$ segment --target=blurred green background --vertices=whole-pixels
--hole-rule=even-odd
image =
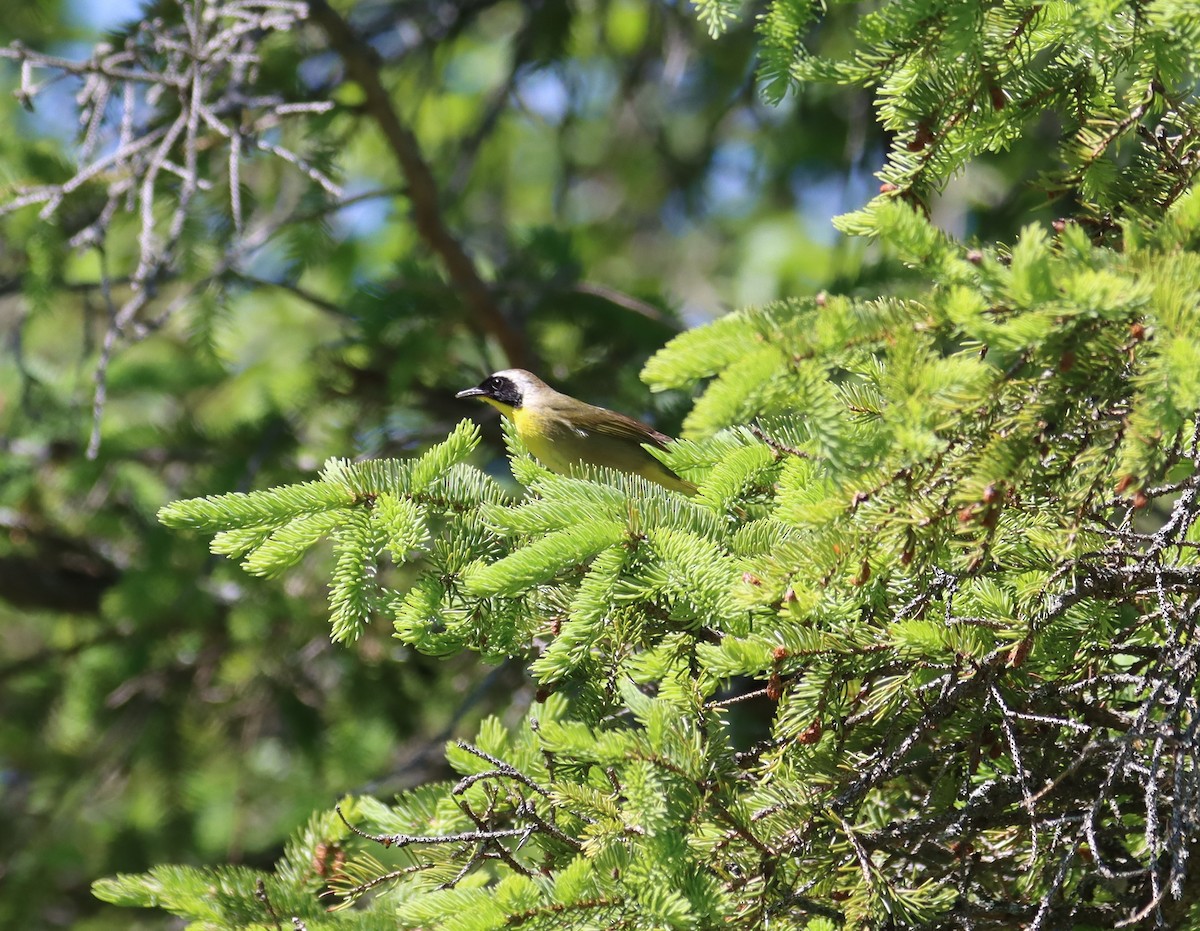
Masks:
[[[93,878],[165,862],[270,864],[288,832],[345,792],[389,793],[442,773],[441,743],[490,712],[516,719],[534,697],[518,666],[486,667],[468,655],[439,662],[412,654],[391,638],[386,618],[349,649],[329,644],[322,552],[278,582],[253,579],[207,552],[204,540],[160,529],[154,512],[176,498],[306,480],[327,457],[408,456],[468,415],[485,423],[497,475],[507,474],[494,418],[452,396],[507,360],[474,321],[413,228],[393,158],[315,32],[271,36],[261,87],[340,103],[336,110],[279,132],[336,173],[357,203],[329,212],[304,178],[274,158],[249,159],[241,174],[248,218],[283,210],[291,219],[232,271],[213,273],[229,237],[227,196],[202,199],[176,275],[145,316],[190,288],[182,307],[145,339],[120,345],[109,369],[99,458],[86,458],[96,363],[108,313],[97,284],[101,254],[63,246],[90,210],[87,189],[47,221],[28,208],[0,220],[0,820],[0,927],[151,928],[169,920],[103,906],[88,891]],[[677,428],[689,399],[648,393],[636,378],[643,361],[672,334],[739,306],[825,290],[873,295],[905,287],[905,271],[835,234],[829,218],[868,201],[886,148],[868,92],[816,87],[769,107],[755,88],[753,10],[719,42],[711,42],[688,4],[614,0],[443,3],[435,0],[364,0],[338,6],[380,54],[392,99],[417,136],[440,186],[446,222],[472,254],[543,377],[577,396]],[[27,113],[16,98],[18,66],[0,60],[0,190],[68,179],[79,136],[72,77],[44,90]],[[974,165],[931,206],[937,223],[957,233],[1002,236],[1038,196],[1026,186],[1038,158],[1036,138],[1028,148]],[[140,11],[134,3],[39,0],[0,5],[0,40],[80,60]],[[137,231],[131,217],[118,217],[103,257],[114,276],[132,262]],[[835,8],[808,42],[833,50],[845,37]],[[154,12],[179,16],[166,0]]]

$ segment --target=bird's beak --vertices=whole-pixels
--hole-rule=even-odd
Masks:
[[[474,397],[486,397],[487,393],[485,390],[479,387],[470,387],[459,392],[454,396],[459,399]]]

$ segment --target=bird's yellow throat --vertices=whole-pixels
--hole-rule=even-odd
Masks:
[[[498,410],[503,415],[516,422],[517,418],[516,415],[519,409],[515,408],[510,405],[490,397],[481,397],[480,399]]]
[[[542,435],[543,428],[538,426],[545,423],[545,418],[533,410],[524,406],[516,407],[490,397],[479,398],[496,409],[513,423],[523,442],[528,446],[532,443],[531,452],[535,447],[540,451],[551,447]],[[537,456],[545,461],[545,452],[534,452]],[[559,457],[553,457],[552,462]]]

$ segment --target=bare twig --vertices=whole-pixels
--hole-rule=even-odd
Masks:
[[[778,453],[781,453],[811,460],[813,456],[807,452],[782,443],[769,436],[758,424],[752,424],[748,426],[751,433]]]
[[[347,820],[341,810],[340,806],[335,806],[335,810],[348,829],[358,836],[375,842],[387,848],[393,847],[401,848],[413,845],[430,845],[476,843],[504,838],[521,837],[527,833],[528,827],[505,829],[471,831],[448,835],[376,834],[365,832]]]
[[[260,135],[299,115],[326,112],[336,105],[330,101],[290,100],[276,94],[252,93],[264,34],[293,30],[306,14],[306,5],[288,0],[232,0],[221,4],[179,0],[181,22],[169,24],[158,18],[144,19],[118,48],[102,42],[87,60],[76,61],[31,50],[17,42],[0,50],[0,57],[20,62],[19,98],[31,109],[44,90],[63,77],[82,82],[76,97],[82,130],[76,172],[58,184],[17,186],[0,206],[0,215],[40,204],[40,217],[48,221],[75,195],[87,188],[104,191],[104,208],[69,240],[72,248],[104,247],[110,225],[121,210],[138,215],[137,262],[127,282],[132,293],[118,306],[113,303],[111,282],[102,282],[109,319],[94,372],[93,419],[88,456],[98,455],[101,421],[106,403],[108,369],[119,343],[157,328],[178,305],[148,324],[140,319],[156,295],[159,283],[171,277],[189,219],[196,211],[197,193],[214,189],[212,180],[201,176],[201,152],[228,145],[229,210],[235,237],[243,241],[245,220],[241,194],[241,169],[248,150],[264,152],[291,165],[331,197],[341,199],[341,188],[330,175],[279,138]],[[239,240],[231,250],[242,255],[251,245]],[[164,178],[179,181],[173,189]]]
[[[597,297],[651,320],[674,328],[675,324],[656,306],[626,293],[605,285],[588,282],[577,282],[572,289],[577,293]]]

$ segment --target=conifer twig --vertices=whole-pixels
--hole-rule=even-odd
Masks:
[[[373,834],[364,831],[347,820],[339,805],[334,807],[339,817],[351,832],[365,839],[373,841],[387,848],[402,848],[414,845],[431,845],[473,843],[492,841],[503,838],[520,837],[527,833],[528,828],[493,829],[464,832],[450,835],[418,835],[402,833],[392,834]]]
[[[759,424],[753,423],[748,426],[751,433],[778,453],[782,453],[810,460],[814,458],[810,453],[782,443],[768,435]]]
[[[532,872],[517,862],[513,856],[503,845],[493,841],[490,845],[480,845],[481,852],[485,846],[490,847],[497,855],[501,859],[514,870],[524,875],[533,876]],[[459,809],[483,831],[488,830],[486,821],[481,817],[462,799],[456,799]],[[470,866],[465,866],[463,872],[454,880],[455,884]],[[528,833],[522,837],[521,844],[527,839]],[[471,864],[472,866],[476,858],[472,858]]]
[[[456,745],[461,749],[486,761],[494,767],[494,771],[469,775],[458,782],[452,791],[456,795],[462,794],[468,787],[481,779],[500,775],[517,780],[539,794],[547,798],[551,797],[550,791],[536,783],[533,779],[511,765],[488,753],[462,740],[455,740]]]

